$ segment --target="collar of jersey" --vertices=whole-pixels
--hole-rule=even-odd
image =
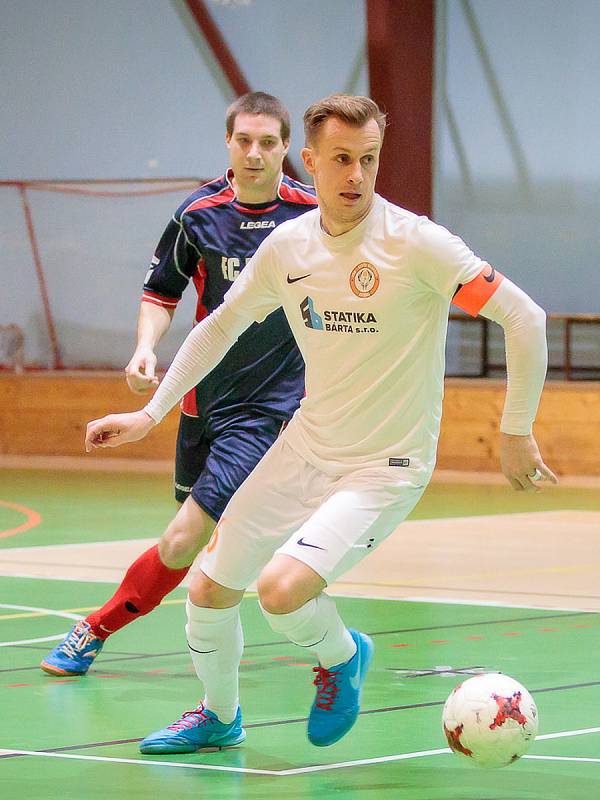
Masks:
[[[234,195],[232,202],[238,211],[252,214],[261,213],[274,210],[280,205],[281,199],[278,192],[277,196],[265,202],[259,203],[248,203],[241,201],[237,198],[233,184],[233,171],[230,166],[225,173],[226,180]]]
[[[371,225],[377,208],[380,204],[382,200],[380,196],[375,194],[372,206],[367,215],[358,225],[346,232],[337,236],[333,236],[329,234],[322,228],[321,224],[320,215],[317,221],[321,238],[330,249],[342,249],[361,240]]]

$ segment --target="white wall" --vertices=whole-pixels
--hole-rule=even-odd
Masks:
[[[474,249],[515,280],[549,310],[598,312],[598,266],[600,203],[600,105],[597,100],[600,77],[600,2],[593,0],[438,0],[435,196],[435,218],[464,237]],[[182,0],[1,0],[0,97],[1,107],[0,178],[86,178],[214,175],[224,169],[223,116],[232,96]],[[154,245],[179,198],[169,194],[150,200],[84,200],[35,193],[32,208],[54,313],[67,364],[100,363],[122,367],[131,352],[141,282]],[[206,0],[251,86],[278,94],[291,108],[294,127],[292,153],[301,148],[301,113],[310,102],[333,91],[368,92],[365,59],[365,12],[363,0],[255,0],[250,6],[221,6]],[[16,190],[0,188],[0,323],[17,322],[26,329],[28,359],[48,362],[49,348],[40,299]],[[180,310],[162,357],[168,359],[190,324],[191,312]],[[488,58],[502,105],[498,107],[480,54]],[[458,127],[453,139],[443,98],[444,87]],[[482,38],[477,42],[466,20],[470,7]],[[458,148],[462,146],[468,174],[461,167]]]
[[[483,44],[478,48],[462,0],[439,0],[438,5],[438,83],[435,206],[437,220],[460,233],[484,257],[526,289],[548,310],[563,312],[599,312],[600,285],[598,260],[600,207],[600,105],[597,101],[600,78],[600,4],[595,0],[474,0],[470,3]],[[443,102],[444,81],[450,108],[457,122],[458,137],[452,138],[448,114]],[[481,57],[481,51],[489,60],[500,99],[495,97]],[[471,179],[470,185],[458,159],[461,144]]]
[[[1,15],[5,33],[0,54],[0,104],[14,112],[3,116],[0,179],[190,176],[211,177],[222,173],[228,160],[224,144],[224,113],[233,96],[182,0],[62,0],[3,0]],[[90,199],[34,192],[29,196],[64,362],[71,367],[89,363],[122,367],[131,355],[142,280],[157,239],[182,197],[176,194],[147,199]],[[279,95],[291,110],[293,162],[300,172],[301,116],[307,104],[333,91],[367,92],[364,7],[362,0],[256,0],[251,6],[221,6],[207,2],[251,87]],[[5,278],[0,291],[0,322],[17,322],[26,330],[28,360],[49,364],[51,352],[32,258],[16,189],[0,188],[0,237],[4,244],[0,267]],[[189,328],[192,317],[192,288],[161,347],[162,360],[167,362]]]
[[[2,0],[1,21],[4,30],[0,59],[0,104],[13,112],[3,119],[3,151],[0,160],[0,178],[71,178],[211,175],[222,170],[224,161],[223,122],[226,106],[234,99],[185,4],[179,0]],[[222,6],[207,0],[207,4],[253,90],[266,90],[281,97],[291,110],[294,126],[292,147],[297,152],[302,145],[301,122],[305,107],[319,97],[341,89],[367,93],[367,76],[364,57],[364,8],[362,0],[255,0],[250,6]]]

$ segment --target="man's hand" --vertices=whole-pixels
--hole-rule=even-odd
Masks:
[[[541,457],[537,443],[533,435],[516,435],[501,433],[501,447],[500,456],[502,472],[516,491],[539,491],[538,483],[544,481],[557,484],[558,480],[555,474],[546,466]]]
[[[136,412],[109,415],[97,420],[88,423],[85,440],[85,450],[90,453],[94,448],[117,447],[125,443],[137,441],[145,437],[156,423],[145,411],[141,410]]]
[[[149,348],[137,348],[125,369],[126,379],[129,387],[131,391],[137,394],[142,394],[146,393],[158,385],[159,381],[155,374],[157,358],[153,350]]]

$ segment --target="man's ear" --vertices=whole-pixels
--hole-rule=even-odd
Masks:
[[[304,147],[301,151],[301,155],[305,169],[308,174],[313,175],[314,173],[314,153],[312,148],[308,147]]]
[[[283,140],[283,145],[284,151],[283,153],[284,157],[288,155],[290,145],[290,141],[289,139],[287,140]]]

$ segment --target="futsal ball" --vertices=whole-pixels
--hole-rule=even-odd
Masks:
[[[486,673],[469,678],[454,689],[445,703],[442,717],[443,729],[449,745],[453,752],[459,754],[471,763],[484,768],[495,768],[509,765],[525,754],[533,742],[538,730],[538,715],[536,705],[526,688],[509,676],[499,673]]]

